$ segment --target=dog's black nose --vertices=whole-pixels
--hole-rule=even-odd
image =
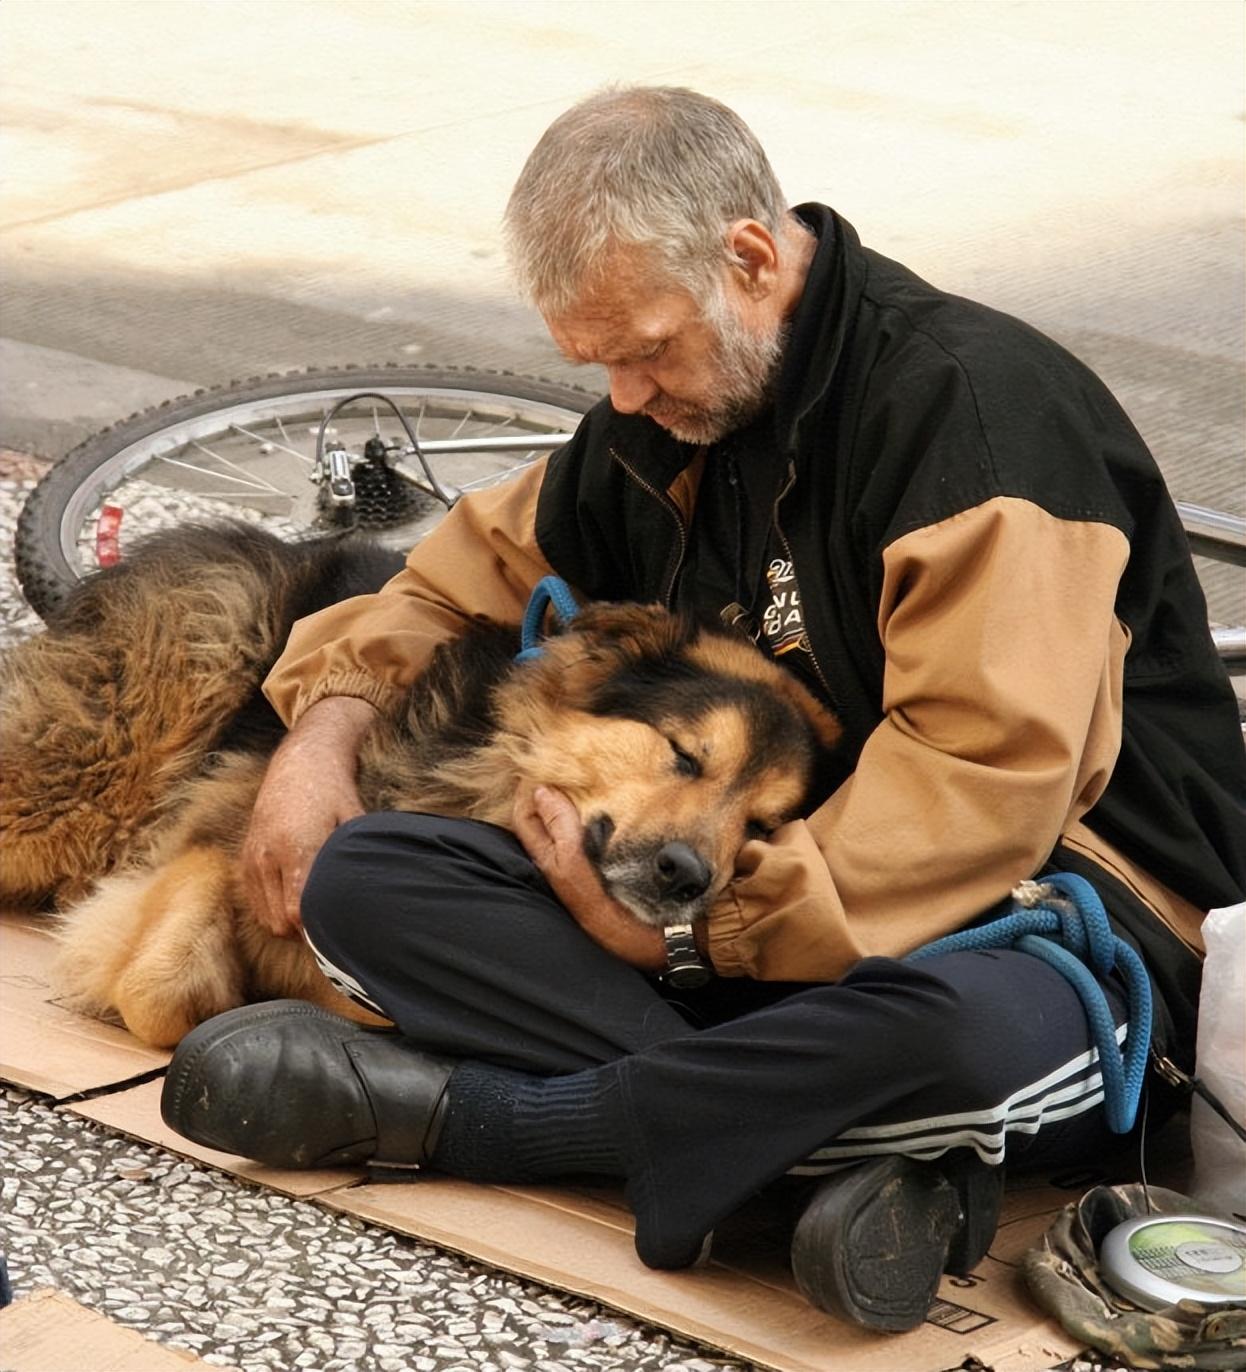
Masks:
[[[710,884],[712,877],[711,870],[702,857],[687,844],[678,841],[667,843],[658,851],[655,860],[658,882],[663,898],[682,903],[692,900],[704,893]]]

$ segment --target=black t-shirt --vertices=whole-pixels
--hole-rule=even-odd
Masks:
[[[774,457],[773,416],[767,411],[749,426],[714,445],[707,454],[684,559],[674,598],[675,608],[737,627],[818,695],[824,695],[814,667],[791,556],[774,517],[774,509],[788,477]]]

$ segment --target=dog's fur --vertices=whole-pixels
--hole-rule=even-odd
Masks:
[[[125,563],[83,581],[45,632],[18,646],[3,660],[0,714],[0,828],[5,836],[0,899],[59,908],[63,991],[83,1009],[118,1018],[149,1043],[172,1045],[198,1022],[244,1001],[294,995],[375,1023],[327,984],[303,941],[270,936],[248,911],[236,859],[260,782],[282,730],[257,689],[297,617],[381,583],[397,566],[391,554],[347,538],[291,546],[245,525],[184,528],[150,538]],[[421,811],[509,824],[517,786],[543,784],[564,790],[585,823],[585,850],[607,890],[641,920],[657,925],[701,916],[729,879],[737,851],[751,834],[772,828],[800,811],[820,750],[834,745],[838,726],[804,688],[733,633],[690,624],[655,607],[590,605],[535,661],[514,665],[515,631],[481,622],[438,651],[396,717],[377,720],[362,747],[358,780],[365,808]]]

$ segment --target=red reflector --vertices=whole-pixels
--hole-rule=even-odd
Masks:
[[[109,567],[117,564],[120,560],[119,536],[123,513],[120,507],[105,505],[101,509],[96,528],[95,543],[97,562],[100,567]]]

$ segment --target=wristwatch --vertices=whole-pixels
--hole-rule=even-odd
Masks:
[[[701,958],[696,945],[692,924],[684,923],[663,926],[666,951],[666,967],[661,976],[665,982],[678,989],[692,989],[705,985],[711,977],[710,970]]]

